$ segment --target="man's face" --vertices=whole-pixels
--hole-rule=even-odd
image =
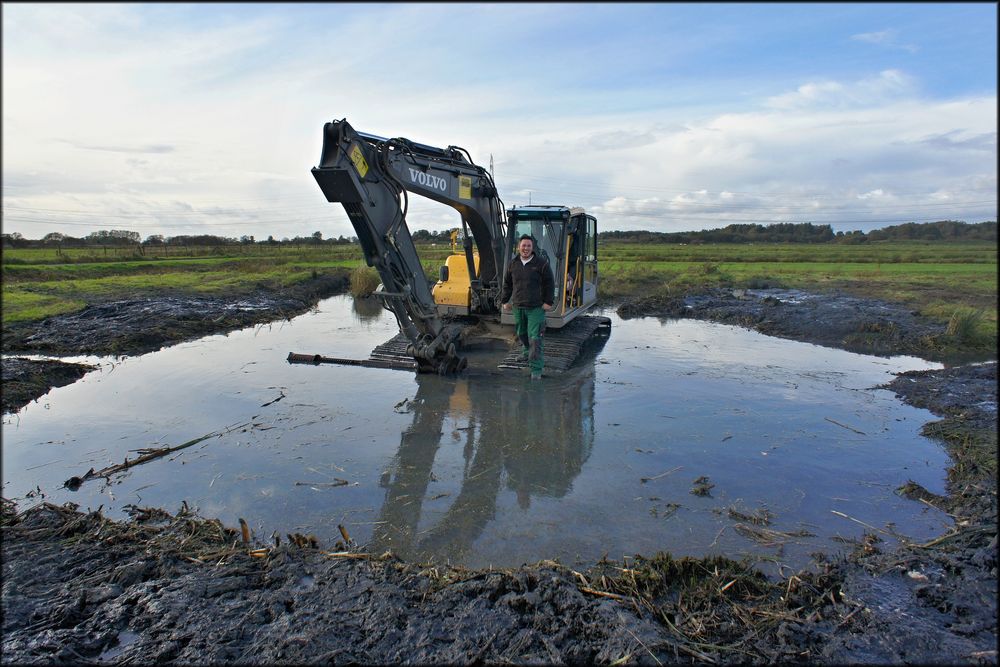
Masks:
[[[522,239],[519,243],[519,253],[522,259],[526,259],[530,258],[533,253],[533,242],[529,239]]]

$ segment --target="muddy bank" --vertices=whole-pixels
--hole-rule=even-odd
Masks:
[[[292,318],[307,311],[324,298],[345,292],[349,285],[347,273],[320,276],[288,288],[261,290],[247,294],[223,296],[170,295],[153,298],[145,297],[95,303],[78,312],[50,317],[40,322],[3,325],[3,349],[5,355],[23,353],[59,356],[82,355],[138,355],[158,350],[166,346],[212,334],[225,333],[257,324]]]
[[[983,350],[963,351],[943,348],[945,325],[922,316],[900,305],[838,293],[823,294],[781,289],[713,289],[704,292],[674,297],[647,297],[628,299],[617,308],[618,315],[625,319],[636,317],[695,318],[746,327],[768,335],[861,353],[881,356],[912,355],[931,360],[955,363],[990,358]]]
[[[154,298],[146,297],[95,303],[78,312],[51,317],[39,322],[3,325],[3,413],[15,411],[54,388],[77,380],[89,369],[56,361],[30,361],[14,356],[20,354],[63,356],[86,355],[140,355],[208,335],[226,333],[250,326],[288,319],[306,312],[322,299],[348,291],[349,281],[346,272],[320,276],[289,288],[225,296],[168,295]]]
[[[46,393],[51,389],[73,383],[95,367],[91,365],[48,360],[33,360],[15,357],[2,359],[2,409],[4,413],[14,412]]]
[[[28,511],[3,528],[3,662],[81,661],[204,663],[300,663],[355,662],[365,664],[426,663],[587,663],[764,662],[798,660],[819,655],[823,633],[849,621],[854,607],[841,601],[828,574],[804,574],[790,585],[772,583],[745,565],[722,558],[672,560],[667,555],[621,567],[607,561],[582,574],[550,561],[510,570],[476,571],[404,563],[390,556],[289,545],[260,548],[244,544],[238,532],[181,512],[174,517],[158,511],[137,512],[135,520],[124,523],[45,504]]]
[[[997,365],[996,361],[937,370],[904,372],[885,386],[909,404],[927,409],[945,419],[925,424],[922,433],[941,442],[955,463],[948,469],[947,496],[936,496],[911,481],[896,491],[914,500],[943,509],[953,516],[954,524],[948,532],[923,544],[907,544],[887,550],[874,540],[834,567],[845,597],[872,611],[858,617],[852,634],[834,633],[824,650],[826,655],[852,662],[976,663],[997,664]]]

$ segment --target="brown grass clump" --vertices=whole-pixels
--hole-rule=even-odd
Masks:
[[[695,659],[703,663],[766,662],[775,659],[776,635],[782,626],[790,624],[797,627],[808,619],[817,620],[828,613],[836,619],[841,613],[825,607],[830,603],[838,607],[840,595],[836,581],[826,574],[793,576],[786,581],[771,582],[747,560],[735,561],[725,557],[685,558],[676,559],[666,552],[649,559],[637,556],[631,566],[603,560],[591,571],[589,580],[578,574],[585,585],[584,592],[627,600],[639,610],[649,613],[668,630],[674,640],[673,648],[678,658]]]
[[[380,278],[376,270],[370,267],[364,266],[360,266],[351,271],[350,278],[350,293],[355,297],[362,297],[369,296],[375,292],[381,282]]]

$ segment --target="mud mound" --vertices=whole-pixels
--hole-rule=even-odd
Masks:
[[[926,357],[931,339],[944,333],[945,326],[918,315],[899,305],[841,294],[823,294],[774,289],[749,290],[714,289],[706,292],[681,298],[651,297],[627,300],[616,311],[624,319],[647,316],[674,318],[683,317],[708,320],[750,328],[764,334],[874,355],[918,354]]]
[[[965,365],[937,370],[903,372],[884,387],[893,391],[912,405],[929,410],[940,416],[960,416],[978,421],[993,423],[997,417],[997,395],[998,387],[997,362]]]
[[[583,574],[549,561],[513,569],[469,571],[461,568],[404,563],[392,556],[294,546],[305,539],[259,549],[242,541],[240,532],[182,510],[174,516],[160,510],[134,507],[132,520],[117,522],[67,506],[39,505],[20,514],[5,501],[3,525],[3,662],[162,662],[180,664],[256,663],[469,664],[478,663],[603,664],[900,662],[944,663],[988,657],[995,642],[995,603],[990,607],[988,578],[957,595],[934,551],[900,560],[865,544],[854,557],[774,583],[747,564],[722,557],[673,559],[667,553],[620,563],[604,560]]]
[[[662,629],[616,601],[581,593],[568,570],[552,564],[511,571],[467,572],[455,569],[425,569],[385,556],[367,556],[285,546],[268,549],[262,558],[250,555],[235,531],[183,514],[146,513],[159,522],[110,522],[96,513],[82,514],[69,508],[42,505],[25,513],[15,525],[3,528],[3,662],[99,660],[212,664],[227,662],[301,663],[356,662],[365,664],[507,662],[526,663],[608,663],[624,657],[636,660],[646,646],[662,644]]]
[[[256,324],[289,318],[307,311],[323,298],[344,292],[349,284],[346,275],[321,276],[293,287],[275,291],[264,291],[238,296],[206,296],[180,295],[136,298],[93,304],[78,312],[50,317],[44,321],[3,327],[4,352],[26,352],[55,355],[136,355],[155,351],[163,347],[207,335],[228,332]]]

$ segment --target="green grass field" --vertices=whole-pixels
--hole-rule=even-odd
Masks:
[[[947,323],[957,312],[976,312],[975,336],[982,339],[995,338],[997,331],[997,244],[988,242],[884,242],[859,245],[825,244],[745,244],[663,245],[605,241],[598,246],[602,297],[608,304],[625,297],[650,294],[676,295],[705,286],[750,287],[783,287],[816,290],[838,290],[899,302]],[[143,255],[130,248],[38,249],[4,249],[3,254],[3,320],[5,324],[37,320],[59,313],[76,311],[89,303],[127,296],[150,295],[166,292],[231,293],[294,284],[335,269],[352,270],[363,264],[359,245],[316,246],[240,245],[234,246],[182,248],[147,248]],[[449,246],[418,246],[425,274],[432,279],[449,253]]]

